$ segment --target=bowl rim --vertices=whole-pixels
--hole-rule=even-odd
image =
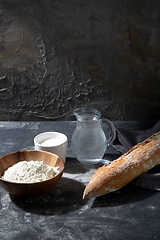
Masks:
[[[62,167],[61,171],[59,171],[56,175],[49,179],[38,182],[28,183],[22,183],[10,181],[6,180],[1,177],[0,176],[0,181],[7,182],[12,184],[25,185],[30,185],[37,184],[53,180],[54,179],[60,175],[62,175],[63,174],[65,165],[63,160],[62,159],[62,158],[57,155],[53,153],[41,150],[37,150],[31,149],[32,150],[27,149],[29,150],[24,150],[16,151],[6,154],[0,157],[0,162],[2,158],[5,157],[9,156],[10,155],[15,154],[19,152],[31,152],[29,151],[36,152],[41,152],[46,154],[46,153],[50,155],[53,155],[57,157],[57,159],[59,158],[62,162],[63,163],[63,167]]]

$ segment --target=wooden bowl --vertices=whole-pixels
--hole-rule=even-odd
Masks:
[[[12,194],[16,196],[23,197],[37,197],[45,194],[55,187],[55,186],[59,181],[63,173],[64,169],[64,163],[62,159],[58,156],[52,153],[44,151],[32,150],[24,150],[22,151],[14,152],[1,157],[0,160],[0,185],[7,191]],[[35,160],[42,161],[49,166],[54,167],[59,166],[59,173],[51,179],[40,182],[32,183],[17,183],[9,181],[7,181],[1,178],[5,170],[20,161],[32,161],[30,160],[37,161]]]

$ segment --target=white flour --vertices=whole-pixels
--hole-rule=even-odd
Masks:
[[[57,138],[53,139],[55,138],[51,138],[49,139],[48,139],[42,142],[41,145],[44,146],[56,146],[63,143],[63,139],[59,138],[60,139]]]
[[[5,171],[3,176],[2,177],[4,180],[21,183],[29,183],[40,182],[51,178],[56,175],[59,171],[58,170],[59,167],[51,167],[47,165],[42,161],[35,161],[31,160],[33,161],[21,161],[15,164],[11,167],[10,167]]]

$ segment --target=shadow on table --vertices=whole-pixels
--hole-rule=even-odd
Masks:
[[[79,162],[76,158],[68,157],[67,157],[65,165],[65,172],[71,174],[80,174],[85,173],[89,171],[94,169],[95,170],[99,168],[100,167],[101,167],[105,164],[104,162],[100,162],[94,165],[86,165]],[[108,154],[104,156],[104,159],[106,159],[110,161],[117,159],[120,156],[116,154]]]
[[[55,188],[54,188],[48,193],[40,197],[34,198],[22,198],[11,195],[10,196],[11,199],[15,205],[24,210],[35,214],[46,215],[59,215],[68,213],[77,210],[85,205],[86,205],[89,200],[82,200],[82,196],[85,186],[81,183],[77,181],[71,179],[65,178],[61,178],[61,179]]]
[[[126,186],[116,191],[96,198],[95,199],[92,205],[92,208],[107,207],[115,207],[124,205],[129,204],[133,204],[131,203],[137,202],[150,197],[155,194],[156,194],[156,191],[147,190],[133,185],[131,183]]]
[[[102,166],[102,164],[100,165],[101,164],[91,165],[86,165],[82,164],[75,158],[67,158],[67,160],[65,166],[65,172],[71,174],[80,174],[85,173],[91,170],[92,169],[97,169],[98,167]]]

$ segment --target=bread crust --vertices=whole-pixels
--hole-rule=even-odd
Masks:
[[[143,173],[147,171],[160,163],[160,131],[159,133],[154,134],[150,137],[144,141],[134,146],[127,152],[112,162],[97,169],[91,179],[89,183],[86,187],[83,194],[83,199],[88,198],[100,196],[117,190],[121,188]]]

